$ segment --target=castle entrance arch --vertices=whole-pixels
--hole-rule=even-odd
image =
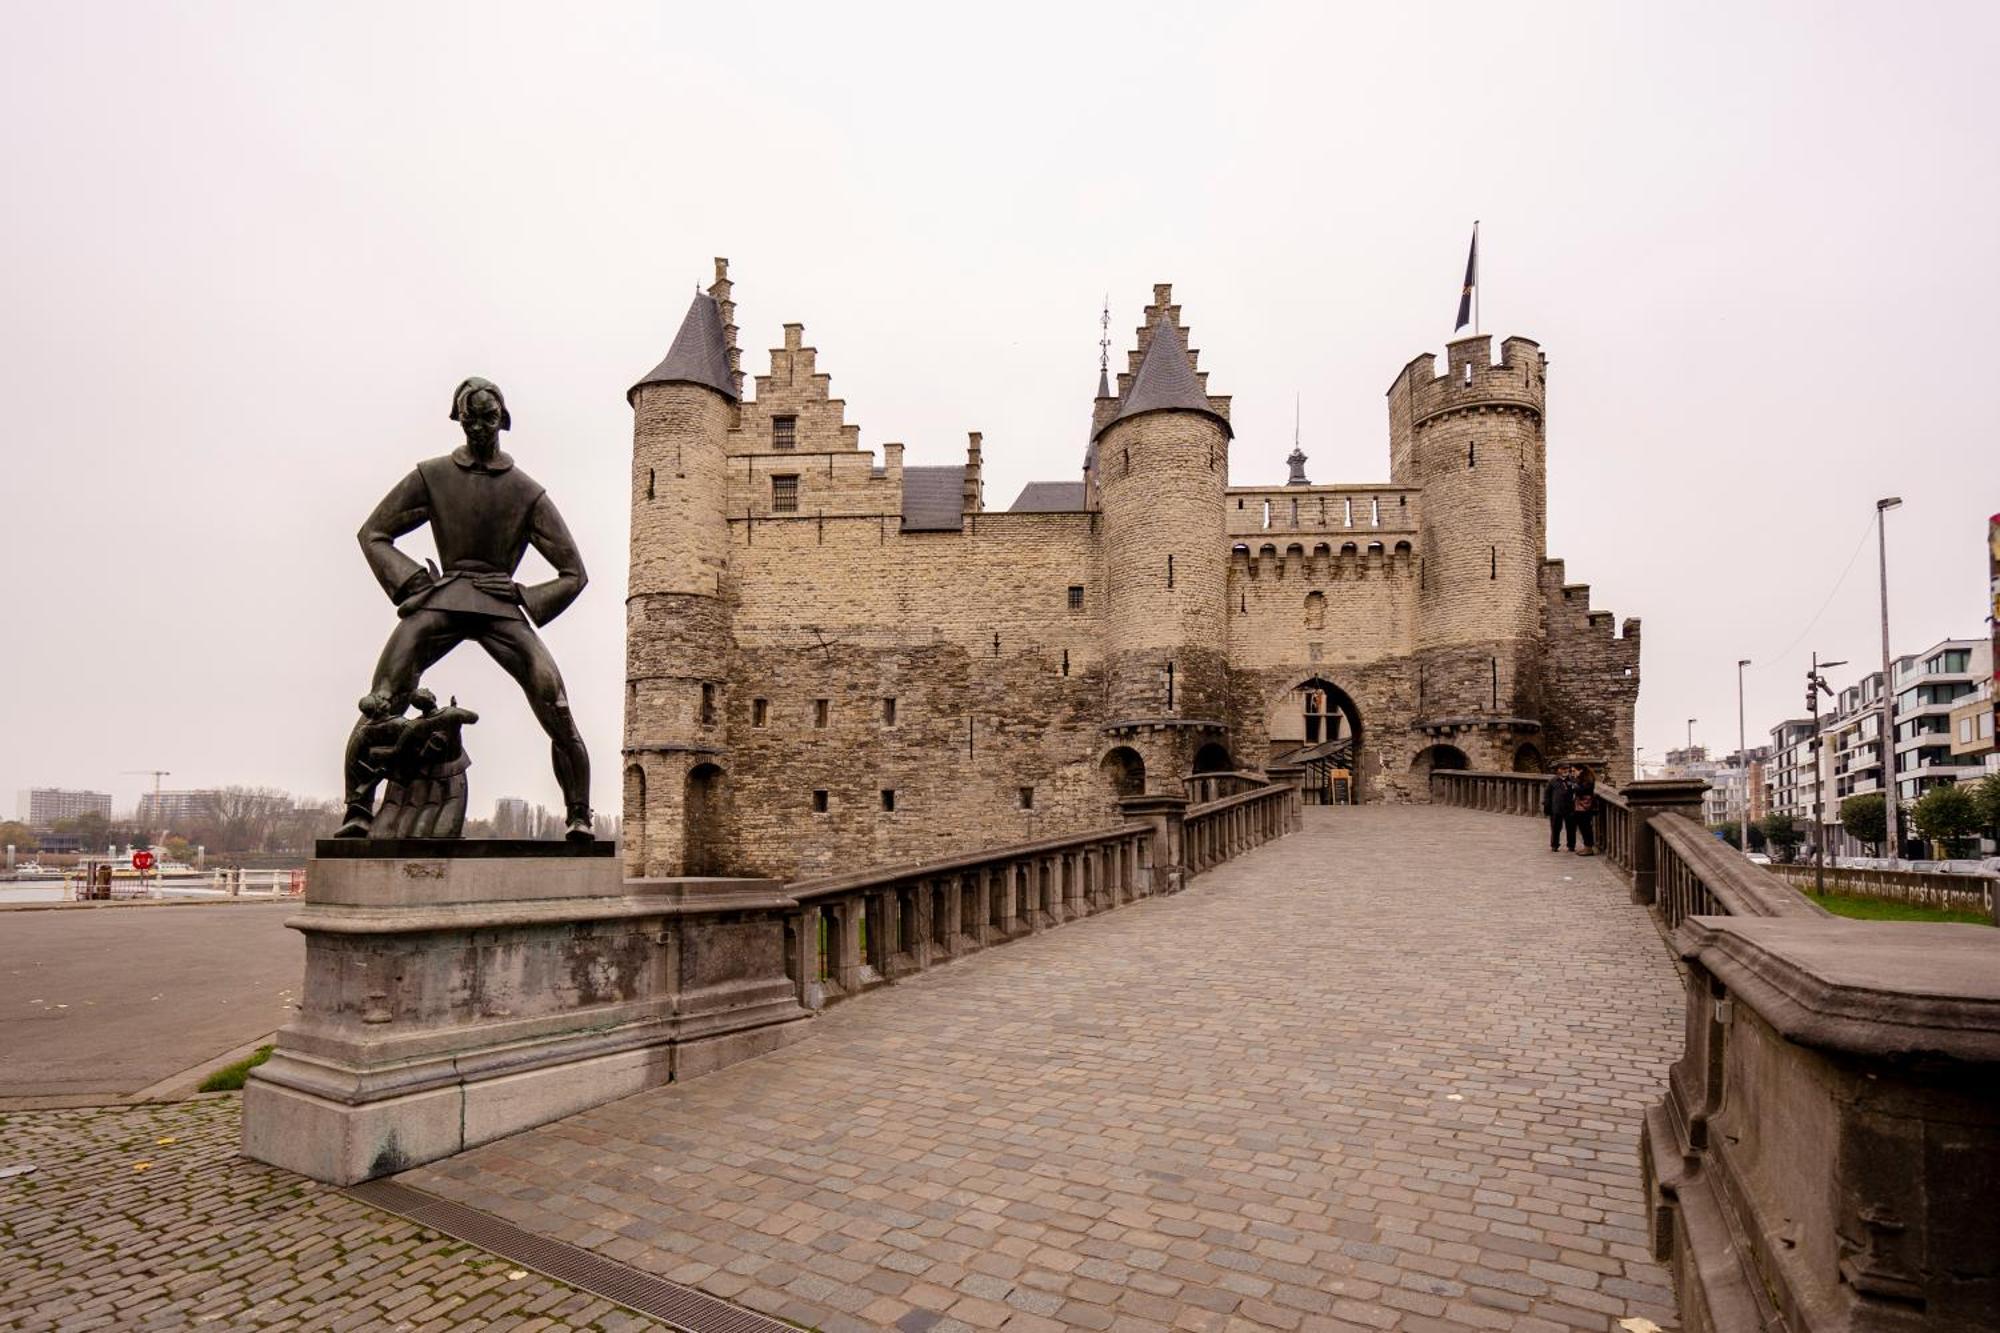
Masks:
[[[1305,800],[1312,804],[1356,804],[1365,796],[1364,783],[1365,736],[1360,710],[1353,697],[1331,680],[1314,675],[1294,683],[1273,697],[1266,709],[1266,730],[1271,742],[1271,759],[1299,763],[1305,767]]]

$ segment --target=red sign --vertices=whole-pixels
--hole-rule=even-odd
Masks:
[[[132,864],[135,870],[144,871],[152,869],[155,863],[154,854],[149,850],[141,849],[134,852],[132,856]]]

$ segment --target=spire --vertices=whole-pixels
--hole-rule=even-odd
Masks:
[[[1108,374],[1110,341],[1108,332],[1110,317],[1108,295],[1107,291],[1101,317],[1100,356],[1100,377],[1097,396],[1100,400],[1112,396]]]
[[[1191,411],[1209,416],[1222,425],[1226,434],[1230,433],[1227,420],[1215,411],[1195,372],[1179,330],[1163,307],[1155,321],[1144,355],[1115,414],[1096,432],[1099,436],[1117,422],[1146,413],[1161,411]]]
[[[664,359],[628,391],[628,402],[634,399],[639,388],[652,384],[691,383],[711,388],[733,402],[740,401],[731,367],[721,307],[715,296],[697,291],[677,335]]]
[[[1311,485],[1305,474],[1304,467],[1307,458],[1300,445],[1300,397],[1295,393],[1295,415],[1294,448],[1286,460],[1290,468],[1290,474],[1285,484],[1289,486],[1298,485]]]

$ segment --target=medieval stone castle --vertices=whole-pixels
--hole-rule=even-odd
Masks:
[[[1389,482],[1311,485],[1296,450],[1286,486],[1231,487],[1229,398],[1210,394],[1168,285],[1156,286],[1125,373],[1100,379],[1076,481],[1030,483],[1006,511],[984,505],[981,435],[972,433],[963,465],[906,466],[901,443],[868,452],[795,323],[746,397],[726,261],[717,260],[715,283],[694,301],[665,359],[630,390],[634,427],[624,752],[625,857],[630,875],[762,874],[788,879],[915,861],[1117,823],[1120,796],[1182,792],[1189,774],[1299,764],[1313,800],[1426,800],[1433,767],[1539,771],[1556,756],[1589,758],[1617,782],[1628,780],[1639,669],[1638,620],[1615,626],[1545,553],[1545,357],[1528,338],[1454,340],[1442,376],[1428,353],[1407,363],[1388,387]]]

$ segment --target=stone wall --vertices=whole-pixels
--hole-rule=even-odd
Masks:
[[[1589,586],[1564,583],[1564,562],[1551,559],[1542,569],[1542,604],[1547,650],[1543,688],[1544,752],[1550,757],[1593,757],[1607,760],[1609,780],[1620,785],[1632,779],[1633,719],[1640,679],[1640,621],[1631,617],[1624,622],[1622,635],[1614,627],[1612,613],[1591,609]]]

